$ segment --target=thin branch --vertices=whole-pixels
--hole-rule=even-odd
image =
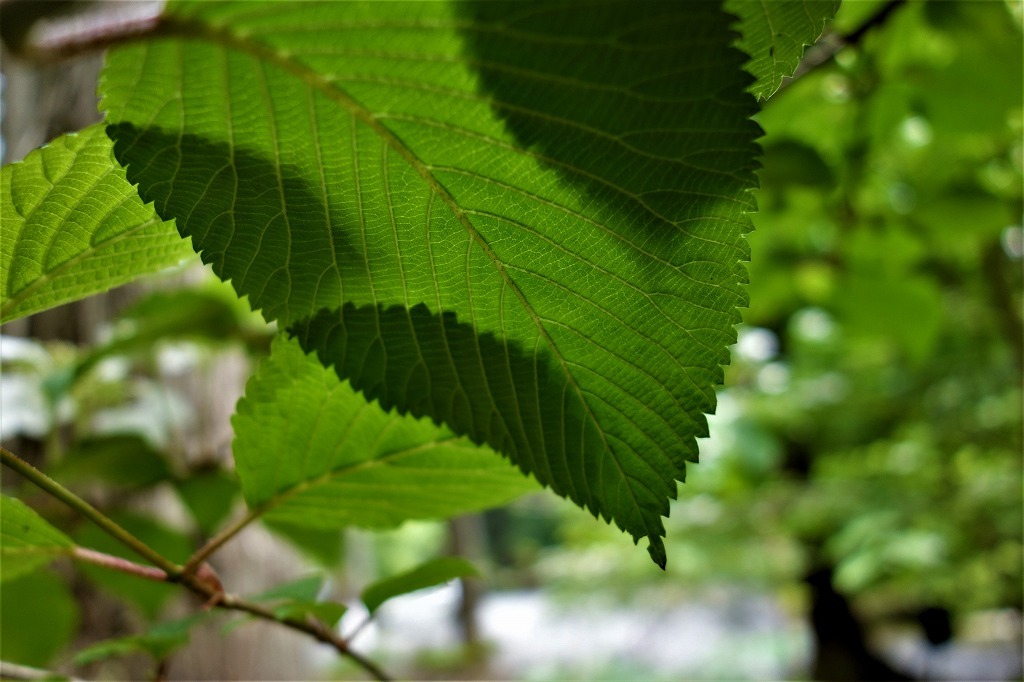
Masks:
[[[321,642],[330,645],[341,655],[350,659],[378,680],[389,680],[388,675],[374,663],[360,654],[350,649],[348,641],[318,620],[281,617],[265,607],[245,601],[237,596],[225,593],[218,577],[211,567],[201,559],[196,563],[195,574],[185,573],[183,569],[150,548],[86,502],[4,448],[0,446],[0,457],[3,463],[48,493],[84,515],[108,533],[159,568],[144,566],[77,546],[71,554],[74,558],[153,580],[179,584],[205,599],[207,608],[214,607],[244,612],[262,619],[279,623],[292,629],[306,633]],[[212,551],[228,540],[244,526],[247,516],[225,529],[230,532],[219,533],[214,539],[222,538]]]
[[[371,613],[364,618],[361,622],[357,624],[345,638],[347,642],[352,642],[373,620],[373,614]]]
[[[110,535],[148,561],[172,576],[180,576],[181,568],[158,553],[136,538],[130,533],[94,507],[58,483],[5,448],[0,447],[0,461],[49,494],[77,511],[90,520]]]
[[[246,514],[224,528],[216,534],[204,545],[191,556],[182,568],[182,574],[186,576],[194,574],[200,566],[215,552],[251,523],[259,518],[264,511],[263,507],[258,507],[249,510]]]
[[[160,569],[135,563],[129,560],[80,546],[75,546],[71,553],[72,558],[85,562],[137,576],[146,579],[166,583],[169,579],[168,573]]]
[[[21,57],[44,63],[60,61],[85,53],[96,52],[118,44],[158,34],[160,16],[164,6],[163,0],[132,0],[117,2],[21,2],[17,0],[1,0],[0,5],[0,17],[4,26],[0,33],[6,46],[14,53]]]
[[[56,680],[61,679],[70,682],[85,682],[78,678],[68,676],[48,670],[27,666],[6,661],[0,661],[0,679],[19,680]]]

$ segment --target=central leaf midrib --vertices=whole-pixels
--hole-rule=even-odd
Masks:
[[[312,69],[269,46],[258,41],[244,38],[222,28],[191,20],[166,16],[161,19],[159,32],[170,37],[201,39],[248,54],[276,65],[294,75],[309,86],[318,89],[371,129],[385,143],[401,155],[436,194],[441,197],[458,221],[491,261],[504,281],[511,287],[560,365],[590,420],[596,428],[605,451],[609,454],[628,490],[634,507],[639,512],[645,529],[648,524],[636,497],[631,480],[626,474],[575,377],[538,315],[517,284],[507,273],[503,264],[444,185],[433,175],[429,167],[397,136],[375,118],[370,110],[339,87]],[[656,537],[655,533],[648,531],[649,537]]]

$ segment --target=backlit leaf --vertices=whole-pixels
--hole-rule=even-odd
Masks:
[[[164,222],[142,201],[111,154],[111,143],[99,124],[59,138],[23,159],[0,170],[0,216],[3,226],[3,237],[0,241],[0,323],[110,289],[142,275],[178,264],[191,256],[188,243],[180,239],[172,225]]]
[[[348,384],[303,352],[296,342],[279,338],[274,342],[271,353],[248,384],[233,419],[236,436],[233,451],[245,501],[271,521],[310,528],[335,529],[345,526],[390,527],[409,519],[443,517],[496,506],[536,488],[534,483],[489,451],[426,420],[384,412],[379,405],[365,402]]]
[[[59,556],[69,554],[74,546],[72,540],[48,523],[37,513],[19,500],[5,496],[0,496],[0,582],[9,580],[31,572]]]
[[[161,216],[174,219],[206,261],[268,317],[294,327],[302,343],[385,408],[428,417],[499,451],[559,493],[650,542],[652,558],[664,566],[662,515],[697,451],[695,437],[707,435],[706,422],[745,298],[742,286],[758,127],[747,118],[755,109],[729,17],[716,3],[608,2],[580,3],[247,3],[183,2],[170,5],[159,27],[166,39],[111,52],[102,88],[116,155]]]
[[[741,19],[736,27],[742,34],[736,45],[750,55],[751,60],[745,68],[758,79],[750,91],[760,99],[766,99],[778,90],[784,78],[793,75],[804,53],[805,47],[813,44],[821,35],[826,25],[835,15],[840,5],[840,0],[726,0],[726,8]]]

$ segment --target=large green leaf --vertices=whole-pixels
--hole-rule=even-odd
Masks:
[[[237,470],[247,504],[264,511],[264,518],[291,525],[327,529],[345,526],[389,527],[414,518],[444,517],[494,506],[536,489],[534,483],[489,451],[426,420],[384,412],[377,404],[367,403],[349,385],[304,352],[295,341],[275,340],[271,353],[248,384],[233,419],[236,437],[233,447]]]
[[[6,166],[0,172],[0,213],[3,234],[0,244],[0,323],[98,293],[142,275],[177,264],[190,255],[189,245],[178,237],[172,225],[163,222],[150,207],[144,204],[111,154],[111,142],[100,125],[58,138],[48,145],[29,154],[23,161]]]
[[[33,510],[19,500],[5,496],[0,496],[0,582],[9,580],[31,572],[59,556],[69,554],[74,546],[72,540],[49,524]]]
[[[766,99],[778,90],[784,78],[793,75],[803,55],[805,47],[813,44],[821,35],[826,25],[835,15],[840,5],[840,0],[726,0],[726,8],[740,18],[737,28],[742,36],[736,44],[752,58],[745,68],[758,79],[751,87],[751,92],[760,99]]]
[[[214,268],[269,317],[295,326],[301,341],[383,406],[435,419],[504,454],[549,486],[651,543],[651,555],[663,566],[662,520],[705,427],[744,297],[746,242],[758,129],[747,117],[756,109],[727,15],[717,3],[608,2],[256,3],[183,2],[169,5],[158,29],[167,39],[111,52],[102,87],[116,155],[161,216],[172,218]]]

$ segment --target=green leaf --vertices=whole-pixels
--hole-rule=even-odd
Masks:
[[[793,75],[803,55],[805,46],[812,45],[821,35],[826,25],[835,15],[840,5],[840,0],[726,0],[726,8],[741,18],[737,27],[741,35],[736,44],[752,58],[745,68],[758,79],[751,87],[751,92],[760,99],[767,99],[778,90],[784,78]]]
[[[201,531],[208,536],[212,536],[228,516],[237,498],[239,487],[237,480],[219,470],[198,473],[183,481],[177,482],[175,486],[179,495],[191,513]]]
[[[46,521],[37,513],[19,500],[6,496],[0,496],[0,582],[4,582],[32,572],[40,566],[45,565],[58,556],[69,554],[75,545],[69,538]]]
[[[479,572],[470,562],[457,557],[441,557],[427,562],[407,572],[376,582],[365,589],[362,594],[362,600],[372,615],[386,601],[398,596],[445,583],[456,578],[478,576]]]
[[[74,444],[63,459],[51,472],[53,477],[67,484],[76,484],[100,482],[124,488],[142,488],[167,480],[172,474],[167,460],[143,438],[134,434],[114,434],[82,438]]]
[[[303,352],[296,342],[279,338],[273,342],[271,356],[262,362],[248,385],[232,421],[236,435],[233,450],[243,494],[250,507],[262,509],[266,518],[283,524],[328,530],[350,525],[381,528],[416,518],[445,517],[498,505],[536,488],[534,484],[491,452],[425,420],[385,413],[378,405],[365,402],[348,384]]]
[[[326,568],[331,568],[339,565],[344,555],[344,541],[343,530],[338,528],[312,528],[306,525],[300,525],[263,518],[264,525],[276,534],[284,538],[305,555],[318,564]]]
[[[355,387],[388,408],[431,418],[501,452],[556,491],[651,542],[652,557],[663,566],[662,520],[705,426],[745,299],[742,286],[758,127],[748,119],[756,107],[726,13],[713,3],[278,3],[180,3],[169,5],[160,29],[168,39],[111,52],[102,87],[115,153],[161,216],[174,218],[207,263],[267,316],[301,329],[300,337],[343,373],[359,362],[334,355],[333,331],[368,353],[366,371],[351,378]]]
[[[79,610],[74,597],[65,582],[49,571],[39,570],[3,584],[0,590],[0,638],[3,660],[33,666],[47,667],[53,658],[70,643],[78,630]]]
[[[188,242],[181,240],[171,224],[161,221],[150,206],[145,206],[111,154],[111,143],[100,125],[60,137],[23,160],[0,169],[0,208],[4,237],[0,242],[0,323],[110,289],[145,274],[178,264],[190,255]]]
[[[276,616],[301,620],[311,616],[333,627],[341,618],[348,609],[343,604],[326,601],[316,601],[323,585],[323,579],[315,574],[273,588],[257,595],[250,597],[250,601],[261,602],[276,602],[272,609]]]
[[[156,624],[143,634],[103,640],[82,650],[74,656],[75,665],[88,665],[95,662],[141,652],[149,654],[156,660],[166,659],[173,652],[189,644],[191,628],[207,619],[209,614],[202,613],[184,618]]]
[[[291,601],[311,601],[315,600],[323,585],[323,578],[318,575],[308,575],[274,587],[250,597],[250,601],[258,602]]]

